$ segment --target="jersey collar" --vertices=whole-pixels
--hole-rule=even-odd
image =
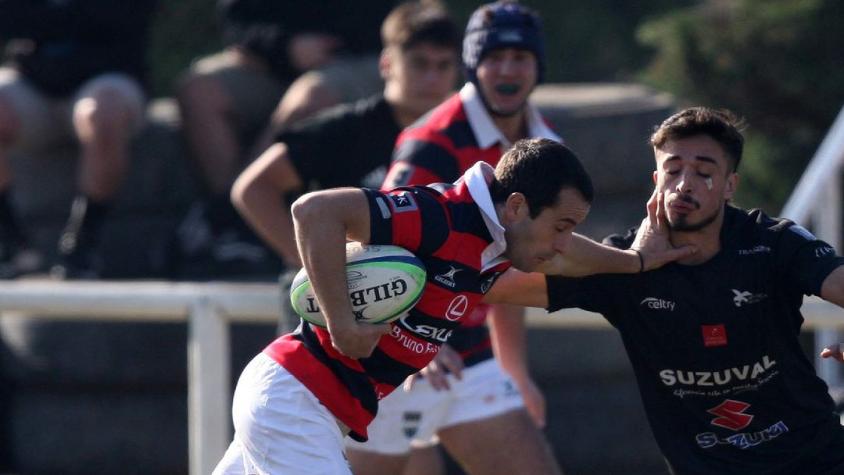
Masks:
[[[461,89],[459,93],[468,121],[479,147],[486,149],[498,143],[502,149],[508,148],[512,145],[496,126],[487,110],[475,85],[468,81]],[[528,101],[526,113],[529,135],[534,138],[547,138],[558,142],[562,142],[561,138],[546,125],[538,110]]]
[[[479,161],[466,171],[462,178],[465,182],[472,198],[480,210],[485,224],[493,240],[483,251],[481,257],[481,272],[485,271],[507,260],[502,256],[506,249],[505,230],[500,223],[491,198],[488,185],[494,176],[494,169],[487,162]]]

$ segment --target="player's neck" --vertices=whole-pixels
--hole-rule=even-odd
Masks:
[[[510,116],[500,116],[491,114],[493,122],[499,130],[511,144],[521,139],[528,137],[528,130],[527,123],[526,108],[523,108],[521,111]]]
[[[385,97],[392,110],[392,115],[397,124],[402,128],[404,128],[414,123],[420,116],[420,114],[405,102],[395,98],[391,100],[390,97]]]
[[[678,261],[678,263],[686,265],[698,265],[706,262],[720,252],[721,248],[720,234],[723,222],[723,213],[711,223],[702,229],[694,231],[680,231],[672,230],[670,236],[670,240],[673,245],[678,247],[688,245],[696,247],[697,252],[689,257]]]

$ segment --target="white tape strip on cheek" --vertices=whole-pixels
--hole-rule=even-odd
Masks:
[[[705,183],[708,189],[708,190],[712,190],[713,186],[713,182],[711,177],[707,177],[705,180]]]

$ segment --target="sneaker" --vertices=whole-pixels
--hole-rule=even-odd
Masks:
[[[79,279],[90,280],[99,279],[103,268],[103,261],[93,237],[75,230],[65,230],[61,236],[58,245],[58,261],[50,270],[51,277],[61,280]]]

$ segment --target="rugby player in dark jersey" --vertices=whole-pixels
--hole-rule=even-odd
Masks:
[[[803,295],[815,295],[844,307],[844,259],[830,246],[789,220],[771,218],[758,210],[743,210],[729,204],[738,184],[737,168],[742,154],[743,138],[732,113],[692,107],[666,119],[651,137],[656,160],[654,197],[649,204],[649,218],[657,231],[666,226],[672,245],[695,245],[697,253],[649,273],[571,278],[507,272],[487,295],[486,299],[557,309],[576,306],[600,313],[619,331],[635,373],[646,412],[656,440],[674,474],[844,474],[844,432],[825,383],[817,375],[797,340],[803,319],[800,312]],[[627,248],[635,241],[632,232],[607,238],[616,247]],[[822,356],[843,360],[840,345],[825,349]]]

